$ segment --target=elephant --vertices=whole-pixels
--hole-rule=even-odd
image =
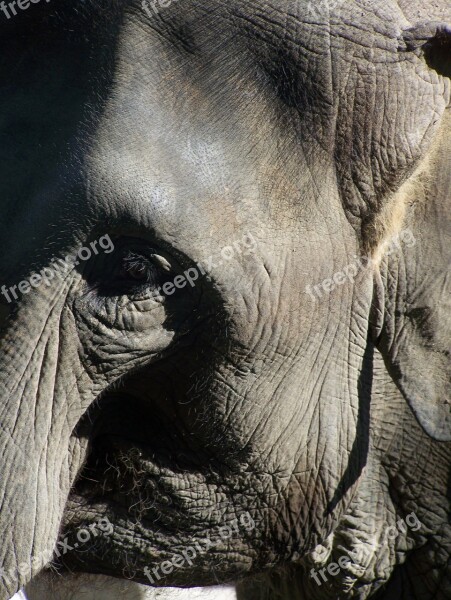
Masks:
[[[1,225],[0,445],[1,549],[0,600],[7,600],[24,587],[31,600],[47,599],[51,586],[61,584],[58,600],[69,597],[82,581],[116,580],[117,596],[133,598],[137,585],[148,586],[150,597],[174,597],[171,589],[234,585],[239,600],[324,600],[356,598],[435,600],[451,598],[450,522],[451,410],[451,8],[448,0],[77,0],[66,2],[17,0],[0,4]]]

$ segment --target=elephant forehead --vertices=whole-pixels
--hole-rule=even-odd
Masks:
[[[190,219],[194,223],[204,222],[210,229],[215,224],[223,226],[229,220],[236,221],[239,210],[244,211],[246,206],[235,201],[244,194],[237,192],[241,173],[233,170],[234,153],[232,149],[226,147],[219,132],[200,131],[196,123],[188,123],[186,132],[175,135],[168,131],[170,116],[165,130],[165,109],[157,106],[154,111],[149,107],[150,101],[136,107],[136,113],[129,107],[126,112],[113,101],[102,121],[93,148],[87,161],[92,193],[91,200],[104,205],[105,211],[116,212],[120,216],[127,214],[147,227],[158,229],[162,234],[165,229],[173,235],[183,235],[177,225],[183,219],[186,228]],[[249,173],[246,181],[247,195],[252,188]],[[145,117],[139,115],[143,112],[147,113]],[[125,95],[128,90],[120,90]]]
[[[134,18],[124,24],[118,47],[113,86],[109,95],[87,160],[93,201],[104,205],[105,210],[133,215],[149,227],[180,239],[185,235],[194,236],[202,227],[210,232],[228,230],[232,233],[242,222],[259,219],[269,222],[274,215],[274,206],[280,203],[295,204],[299,198],[301,185],[310,179],[310,173],[302,151],[274,116],[274,98],[267,93],[265,80],[258,77],[255,57],[237,47],[228,33],[196,55],[184,52],[150,29],[144,29]]]

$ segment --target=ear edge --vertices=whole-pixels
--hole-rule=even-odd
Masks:
[[[402,252],[388,259],[374,272],[372,310],[370,314],[370,338],[383,357],[387,370],[424,432],[432,439],[438,442],[451,442],[451,311],[449,267],[451,263],[451,172],[450,168],[451,148],[451,109],[446,109],[434,140],[423,159],[419,173],[422,177],[412,178],[411,194],[412,208],[408,210],[405,224],[414,234],[415,243],[410,248],[404,247]]]
[[[396,385],[406,401],[419,425],[430,438],[438,442],[451,442],[451,404],[447,399],[451,397],[449,383],[441,379],[440,374],[446,371],[440,359],[436,360],[425,352],[424,360],[418,360],[415,355],[425,350],[419,347],[413,352],[407,348],[401,348],[398,357],[393,360],[384,350],[379,347],[388,371],[392,375]],[[428,367],[431,372],[425,375],[419,372],[420,365],[428,360]],[[437,375],[431,377],[431,373],[435,373]]]

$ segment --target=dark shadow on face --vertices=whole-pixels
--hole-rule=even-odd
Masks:
[[[346,494],[357,482],[366,464],[368,455],[369,445],[370,407],[372,389],[374,356],[374,345],[368,340],[363,358],[362,367],[359,378],[358,387],[359,408],[357,422],[356,436],[350,453],[347,467],[330,503],[329,503],[326,514],[330,515],[342,500]]]
[[[451,78],[451,27],[449,26],[437,31],[436,36],[429,42],[425,45],[424,50],[426,59],[428,66],[439,74],[445,77]]]
[[[75,234],[83,235],[89,210],[83,162],[102,116],[111,88],[117,56],[117,40],[123,19],[123,10],[115,3],[100,2],[48,3],[42,0],[8,19],[0,12],[0,111],[2,118],[0,125],[0,194],[2,198],[2,215],[0,221],[0,280],[14,286],[31,271],[37,272],[48,263],[49,258],[64,256],[66,249],[72,246]]]

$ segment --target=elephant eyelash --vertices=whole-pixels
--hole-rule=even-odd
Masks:
[[[166,258],[152,247],[139,243],[130,243],[127,239],[116,243],[116,252],[108,259],[104,260],[96,266],[93,262],[92,269],[87,269],[85,274],[86,284],[84,294],[93,302],[97,304],[100,309],[105,301],[124,296],[136,300],[144,300],[150,297],[154,290],[170,280],[174,273],[170,257]]]
[[[130,251],[122,258],[121,265],[121,277],[129,281],[136,282],[137,284],[150,286],[158,283],[159,274],[158,267],[154,260],[150,257],[146,255],[131,251]]]

